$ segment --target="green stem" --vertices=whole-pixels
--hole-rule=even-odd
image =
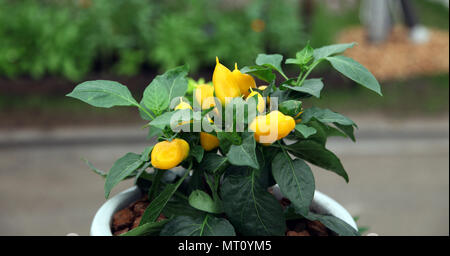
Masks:
[[[301,82],[297,82],[297,86],[301,86],[306,78],[311,72],[323,59],[320,59],[318,60],[311,65],[311,66],[306,73],[302,78],[300,81]]]
[[[156,118],[155,117],[143,107],[139,104],[135,105],[145,113],[150,116],[152,120]]]

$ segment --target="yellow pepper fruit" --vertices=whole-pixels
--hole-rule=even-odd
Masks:
[[[250,92],[249,91],[250,88],[256,88],[256,83],[254,79],[251,75],[241,73],[237,66],[237,63],[235,63],[235,68],[232,73],[234,79],[240,90],[240,93],[246,97],[248,96]]]
[[[203,84],[198,86],[197,86],[194,93],[194,97],[196,101],[200,106],[203,109],[207,109],[212,107],[215,106],[214,97],[214,87],[207,84]]]
[[[237,84],[231,71],[219,62],[219,60],[216,56],[216,66],[214,71],[212,80],[213,80],[214,89],[215,95],[219,100],[224,107],[230,100],[230,98],[240,97],[241,94],[239,86]]]
[[[191,109],[192,111],[192,108],[190,104],[186,102],[184,102],[182,97],[180,97],[180,102],[174,109],[174,110],[187,109]]]
[[[219,139],[215,136],[205,132],[201,132],[200,135],[200,143],[204,150],[209,151],[210,151],[218,147],[219,145]]]
[[[257,111],[258,109],[259,113],[263,113],[265,109],[265,102],[261,94],[257,92],[252,90],[252,91],[248,96],[246,100],[248,102],[250,98],[251,98],[255,95],[257,95],[258,102],[257,105]]]
[[[282,113],[278,111],[273,111],[269,113],[270,114],[257,116],[251,123],[249,126],[249,129],[254,132],[255,140],[260,143],[264,145],[269,145],[276,141],[281,139],[287,136],[295,127],[295,122],[293,118]]]
[[[264,90],[269,86],[263,85],[265,86],[259,86],[258,89],[263,91]],[[267,104],[270,104],[270,98],[271,97],[267,96]]]
[[[189,154],[189,149],[190,151],[189,145],[185,140],[181,139],[174,139],[171,141],[166,141],[158,142],[154,147],[151,154],[151,163],[154,168],[162,169],[165,170],[173,168],[177,166],[185,159],[186,159]]]

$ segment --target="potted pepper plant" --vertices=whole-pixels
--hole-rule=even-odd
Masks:
[[[312,97],[319,97],[324,85],[320,78],[310,78],[311,71],[320,63],[327,62],[340,73],[357,83],[381,95],[380,85],[371,73],[359,63],[340,54],[355,43],[331,45],[315,49],[308,45],[293,57],[283,61],[283,56],[278,54],[258,54],[256,64],[238,69],[237,63],[232,71],[216,60],[216,66],[212,76],[212,83],[197,83],[188,77],[188,67],[183,66],[172,69],[154,79],[146,88],[139,103],[131,94],[127,87],[117,82],[100,80],[81,83],[68,95],[97,107],[130,106],[137,108],[148,129],[149,146],[138,153],[128,153],[117,160],[106,175],[87,162],[91,168],[105,177],[104,191],[107,199],[114,186],[124,179],[135,178],[135,186],[112,197],[98,211],[91,226],[91,235],[157,235],[166,236],[179,235],[196,236],[217,235],[221,236],[248,235],[296,235],[300,236],[317,235],[358,235],[357,227],[350,214],[333,199],[315,190],[314,177],[308,163],[337,174],[348,182],[349,178],[338,157],[326,147],[327,138],[334,136],[343,136],[355,141],[354,130],[357,126],[351,119],[330,110],[315,107],[303,108],[303,102]],[[282,64],[295,65],[299,74],[290,78],[283,72]]]

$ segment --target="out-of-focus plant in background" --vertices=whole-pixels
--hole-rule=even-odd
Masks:
[[[285,54],[292,54],[307,42],[302,34],[302,27],[298,9],[298,1],[290,0],[268,1],[258,0],[248,1],[243,8],[224,5],[224,1],[216,0],[159,1],[153,0],[66,0],[62,1],[44,0],[26,0],[20,1],[0,0],[0,75],[12,78],[25,75],[40,78],[46,75],[62,76],[72,80],[79,80],[90,72],[114,72],[121,75],[137,75],[143,66],[155,67],[160,70],[166,69],[185,63],[190,65],[193,72],[204,66],[211,65],[210,60],[217,55],[223,56],[224,63],[231,64],[231,57],[243,64],[251,63],[253,56],[259,52],[278,51]],[[280,40],[281,35],[289,35]]]

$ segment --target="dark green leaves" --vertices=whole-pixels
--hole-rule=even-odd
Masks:
[[[230,149],[227,155],[228,160],[231,164],[239,166],[248,166],[259,170],[259,163],[258,163],[255,151],[256,143],[253,134],[249,133],[245,137],[240,145],[231,145]]]
[[[320,98],[320,94],[322,89],[323,89],[324,85],[321,79],[307,79],[309,80],[305,80],[301,86],[295,86],[283,85],[283,86],[292,90],[312,95],[318,98]]]
[[[340,161],[331,151],[327,150],[324,146],[317,142],[310,140],[302,140],[290,145],[285,146],[292,154],[313,164],[336,173],[344,178],[348,183],[348,176],[345,170]]]
[[[141,223],[140,221],[140,226],[144,225],[145,223],[154,222],[155,222],[160,215],[161,212],[181,184],[188,174],[188,170],[186,172],[182,178],[175,183],[166,185],[166,186],[163,190],[150,204],[147,208],[142,216]]]
[[[236,236],[233,226],[225,219],[221,218],[217,218],[208,214],[203,216],[194,217],[186,216],[179,216],[173,219],[167,224],[164,227],[160,234],[162,236]]]
[[[300,66],[301,67],[305,66],[307,64],[313,59],[313,54],[314,50],[308,43],[308,45],[296,54],[296,58],[294,59],[287,59],[285,63],[288,64],[295,64]]]
[[[321,215],[310,212],[304,217],[312,221],[319,221],[323,224],[329,229],[333,231],[339,235],[340,236],[359,236],[359,234],[357,230],[356,230],[351,226],[347,223],[340,219],[334,216],[328,215]]]
[[[67,94],[67,96],[75,98],[97,107],[109,108],[115,106],[137,106],[139,105],[133,97],[127,87],[117,82],[112,81],[100,80],[93,81],[89,81],[79,84],[75,88],[71,93]]]
[[[203,158],[203,159],[198,169],[211,174],[215,174],[219,172],[224,169],[227,165],[227,163],[228,159],[215,153],[207,153]]]
[[[284,235],[286,227],[283,211],[279,203],[272,194],[271,194],[264,188],[259,186],[253,171],[249,176],[231,175],[225,177],[221,189],[221,194],[223,202],[224,211],[229,218],[231,222],[238,232],[243,235],[280,235]]]
[[[141,155],[133,153],[127,153],[126,155],[120,158],[116,161],[107,175],[104,188],[105,192],[105,198],[108,198],[111,190],[117,184],[124,179],[134,171],[138,169],[144,162],[141,159]]]
[[[288,100],[279,104],[279,111],[286,115],[288,115],[294,117],[299,114],[302,110],[302,102],[300,101],[292,100]]]
[[[351,79],[357,83],[381,95],[382,95],[380,85],[374,76],[363,66],[359,63],[350,58],[343,56],[335,56],[331,57],[327,57],[326,60],[328,60],[334,68],[345,76]]]
[[[240,70],[243,73],[251,74],[260,79],[269,83],[275,80],[276,76],[273,73],[271,68],[260,66],[252,66],[248,67],[245,67]]]
[[[355,44],[356,43],[347,43],[345,44],[337,44],[326,46],[316,49],[315,49],[313,54],[316,61],[327,57],[330,56],[341,53],[348,49],[348,48],[352,48]]]
[[[220,201],[215,201],[205,192],[201,190],[194,190],[190,195],[188,201],[189,199],[189,204],[194,208],[203,211],[211,213],[221,213],[223,212],[222,208],[221,203]]]
[[[281,65],[283,58],[283,56],[279,54],[269,54],[271,55],[264,54],[260,54],[257,56],[256,63],[257,65],[262,66],[270,67],[271,69],[275,70],[281,74],[284,76],[282,77],[286,77],[282,70]]]
[[[303,138],[307,138],[312,135],[316,133],[317,131],[314,127],[310,127],[299,123],[300,124],[296,124],[295,129],[297,131],[301,133],[303,137]]]
[[[312,118],[316,118],[319,121],[325,123],[337,123],[343,125],[355,125],[355,123],[350,119],[338,113],[332,111],[328,109],[321,109],[316,107],[313,107],[306,109],[302,115],[302,121],[305,123],[309,122]]]
[[[274,178],[278,184],[283,195],[291,201],[297,212],[303,215],[307,214],[309,211],[309,207],[313,199],[315,188],[314,177],[310,168],[303,160],[299,159],[292,160],[289,155],[283,152],[279,152],[272,161],[272,172]]]
[[[147,87],[144,92],[142,100],[143,105],[151,111],[157,115],[159,115],[165,110],[169,107],[169,103],[173,98],[183,96],[187,90],[187,86],[188,82],[186,78],[187,72],[187,66],[182,66],[169,70],[165,74],[157,76]]]

